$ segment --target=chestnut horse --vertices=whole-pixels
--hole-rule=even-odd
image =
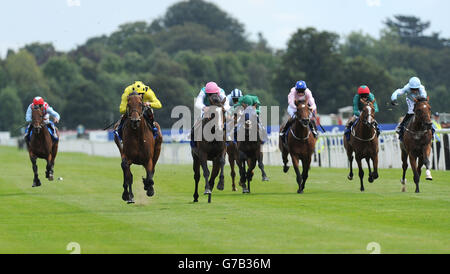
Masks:
[[[194,126],[194,145],[191,149],[191,154],[193,158],[193,166],[195,185],[194,196],[194,203],[198,201],[198,185],[200,178],[200,167],[202,167],[203,172],[203,176],[205,180],[205,189],[204,194],[208,196],[208,203],[211,203],[211,196],[213,188],[214,188],[215,180],[224,164],[225,160],[226,146],[224,123],[225,112],[223,107],[226,99],[221,100],[219,95],[214,94],[209,97],[211,106],[209,111],[205,112],[204,116],[201,121],[198,127]],[[213,165],[212,172],[210,173],[207,161],[212,161]],[[214,136],[211,141],[206,139],[205,135]],[[201,134],[201,141],[196,141],[197,134]],[[219,115],[221,117],[216,117],[215,115]],[[215,137],[219,135],[219,139]],[[204,128],[208,128],[211,127],[209,130]]]
[[[348,176],[349,181],[353,179],[353,171],[352,166],[353,158],[353,153],[355,153],[355,158],[359,169],[360,187],[360,191],[365,191],[363,182],[364,172],[362,166],[362,159],[365,159],[367,163],[369,171],[369,182],[372,183],[379,177],[378,172],[378,137],[376,127],[374,103],[367,100],[360,99],[363,106],[359,119],[353,127],[349,140],[349,142],[344,134],[344,146],[347,152],[347,155],[350,166],[350,172]],[[371,171],[370,160],[372,160],[374,172]]]
[[[34,174],[33,187],[39,187],[41,183],[38,177],[38,168],[36,163],[36,159],[39,158],[46,159],[47,163],[46,168],[46,177],[49,181],[53,181],[53,170],[58,148],[58,141],[52,141],[52,139],[47,126],[44,121],[44,112],[43,108],[36,105],[32,109],[32,121],[29,130],[33,130],[30,135],[30,140],[27,144],[30,160],[31,160]],[[58,128],[57,130],[55,126],[57,136],[59,136]]]
[[[406,192],[406,181],[405,177],[408,166],[408,156],[414,176],[414,181],[416,185],[416,193],[420,193],[419,184],[421,173],[421,168],[425,163],[427,180],[432,180],[430,169],[430,164],[429,157],[431,149],[432,133],[431,108],[427,98],[418,98],[420,99],[415,99],[414,116],[405,127],[405,130],[401,144],[403,169],[403,174],[401,182],[402,184],[402,192]]]
[[[154,123],[158,130],[158,136],[155,138],[152,130],[143,116],[145,112],[150,110],[144,107],[141,95],[133,91],[128,97],[127,111],[125,120],[123,126],[123,146],[118,145],[122,160],[121,165],[123,172],[124,179],[123,186],[124,190],[121,198],[129,204],[134,203],[134,196],[132,190],[133,176],[129,167],[133,164],[141,165],[145,168],[147,177],[143,179],[144,189],[149,197],[154,196],[154,182],[153,178],[155,173],[155,167],[161,151],[162,136],[159,124],[155,121]],[[116,139],[116,144],[118,143]]]
[[[290,154],[296,174],[296,178],[299,188],[297,193],[302,194],[304,190],[310,167],[312,155],[315,150],[315,144],[317,140],[312,133],[309,127],[311,110],[305,101],[301,100],[302,101],[296,101],[297,110],[295,114],[295,121],[288,133],[287,138],[287,142],[285,143],[280,135],[279,142],[279,147],[281,151],[284,165],[283,172],[287,173],[289,169],[287,165],[288,159],[288,154]],[[302,173],[300,175],[299,166],[299,160],[301,160],[303,169]],[[280,131],[283,130],[281,126]]]

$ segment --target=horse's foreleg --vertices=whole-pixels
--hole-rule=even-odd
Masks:
[[[204,193],[205,195],[210,194],[212,193],[212,189],[210,185],[209,184],[209,180],[210,172],[208,168],[207,161],[206,159],[201,159],[200,161],[203,172],[203,176],[205,181],[205,189]]]
[[[230,154],[228,158],[229,160],[231,171],[231,175],[230,173],[232,180],[232,191],[236,191],[237,189],[236,190],[235,179],[236,175],[235,170],[235,163],[234,158],[233,160],[231,156],[230,158]]]
[[[209,179],[209,186],[211,187],[211,191],[213,189],[215,184],[215,180],[221,170],[223,166],[222,160],[221,159],[217,159],[213,161],[213,165],[210,178]]]
[[[148,197],[152,197],[154,194],[154,179],[153,181],[154,173],[154,168],[153,159],[149,159],[149,160],[146,166],[145,165],[146,173],[147,177],[144,180],[144,189],[148,191],[146,193]]]
[[[366,158],[366,162],[368,166],[369,172],[369,180],[368,178],[369,183],[373,183],[373,181],[374,181],[372,172],[370,164],[370,157],[366,157],[365,160]]]
[[[420,192],[419,187],[420,176],[418,171],[417,168],[417,164],[416,157],[412,155],[409,155],[409,157],[411,168],[413,172],[414,178],[414,183],[416,184],[416,188],[415,192],[418,193]]]
[[[131,184],[132,184],[133,178],[130,168],[130,165],[126,159],[127,158],[122,158],[121,166],[123,171],[123,178],[124,176],[123,186],[124,190],[122,195],[122,199],[127,202],[130,203],[134,203],[133,198],[134,198],[131,193],[131,196],[128,190],[132,188],[128,186]]]
[[[193,168],[194,174],[195,188],[193,198],[194,196],[194,201],[192,202],[198,202],[198,196],[199,198],[198,191],[198,185],[200,178],[200,163],[198,159],[194,155]]]
[[[41,186],[41,183],[38,176],[38,171],[37,162],[36,164],[37,157],[33,155],[30,154],[30,159],[32,163],[32,167],[34,175],[33,183],[32,187],[37,187]]]
[[[53,175],[52,160],[52,154],[50,153],[47,158],[46,161],[47,161],[46,170],[46,177],[49,181],[53,181],[54,177]]]
[[[351,148],[349,146],[347,149],[347,155],[350,167],[350,172],[347,178],[350,180],[353,180],[353,175],[354,177],[352,165],[353,161],[353,152]]]
[[[219,181],[217,187],[218,190],[224,190],[224,173],[225,159],[225,155],[224,155],[220,158],[219,162],[220,166],[220,170]]]
[[[378,169],[378,156],[375,152],[375,154],[372,158],[373,166],[373,176],[372,176],[374,180],[378,179],[379,178]]]
[[[402,168],[403,170],[401,182],[402,186],[402,192],[406,192],[406,178],[405,180],[406,173],[408,166],[408,155],[403,149],[401,154],[402,162]]]
[[[269,178],[268,178],[266,173],[265,173],[263,161],[263,154],[261,151],[258,155],[257,162],[258,160],[258,166],[262,173],[262,181],[269,181]]]
[[[432,180],[432,177],[430,169],[430,162],[429,157],[431,149],[431,145],[429,146],[425,146],[423,153],[423,161],[426,167],[426,180]]]
[[[310,156],[305,159],[302,159],[302,168],[303,166],[302,175],[302,193],[305,188],[305,185],[309,175],[309,171],[311,162],[311,156]]]
[[[242,188],[243,189],[243,193],[248,193],[248,190],[246,184],[247,179],[246,176],[246,161],[242,155],[239,155],[239,161],[237,162],[238,164],[240,176],[240,180],[239,184]]]
[[[287,166],[288,160],[288,154],[287,150],[283,147],[281,150],[283,163],[284,164],[283,168],[283,172],[286,173],[288,172],[289,168],[288,164]]]
[[[302,184],[302,178],[301,174],[299,170],[299,160],[297,156],[292,154],[291,153],[291,158],[296,175],[296,180],[299,187],[299,188],[297,192],[298,194],[302,194],[303,193]]]
[[[256,159],[250,159],[249,161],[247,173],[248,191],[249,194],[251,191],[251,186],[250,188],[251,181],[253,177],[254,173],[254,169],[256,166]]]
[[[360,189],[360,190],[362,193],[365,189],[364,188],[363,180],[364,176],[364,172],[362,167],[362,163],[361,161],[362,159],[358,157],[356,157],[356,159],[358,166],[359,170],[360,186],[361,184]]]

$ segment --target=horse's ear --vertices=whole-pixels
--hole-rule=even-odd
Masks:
[[[226,101],[227,98],[225,97],[222,101],[222,105],[224,105]]]
[[[413,98],[414,102],[417,103],[418,102],[417,98]]]
[[[429,102],[429,96],[427,96],[426,101]]]
[[[296,99],[294,103],[297,107],[299,105],[299,101],[297,100]]]

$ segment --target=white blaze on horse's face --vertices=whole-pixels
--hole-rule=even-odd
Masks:
[[[372,118],[371,114],[372,110],[370,106],[369,105],[365,106],[367,107],[368,113],[368,121],[367,119],[368,123],[372,123]]]

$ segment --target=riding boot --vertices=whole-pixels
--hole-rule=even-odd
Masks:
[[[318,134],[316,125],[314,121],[310,120],[310,128],[314,136],[314,138],[317,138]]]
[[[116,136],[118,136],[119,140],[122,141],[122,130],[125,119],[125,115],[122,115],[119,125],[115,131]]]
[[[283,129],[280,133],[279,135],[284,138],[285,135],[287,131],[291,126],[294,123],[295,119],[296,118],[291,117],[286,123]]]
[[[345,135],[348,142],[350,140],[350,136],[351,128],[354,122],[355,121],[350,121],[347,125],[344,132]]]
[[[381,132],[381,131],[377,122],[375,122],[375,126],[377,135],[378,138],[379,136]]]
[[[414,114],[406,114],[402,121],[398,127],[396,131],[399,136],[399,140],[402,140],[405,129],[405,127],[407,123],[412,116],[414,116]]]
[[[30,139],[31,128],[31,124],[29,124],[26,129],[25,131],[24,140],[27,142],[25,143],[29,143]]]
[[[55,141],[58,140],[58,136],[56,131],[56,127],[54,123],[51,122],[47,125],[52,129],[54,138],[55,138]]]

